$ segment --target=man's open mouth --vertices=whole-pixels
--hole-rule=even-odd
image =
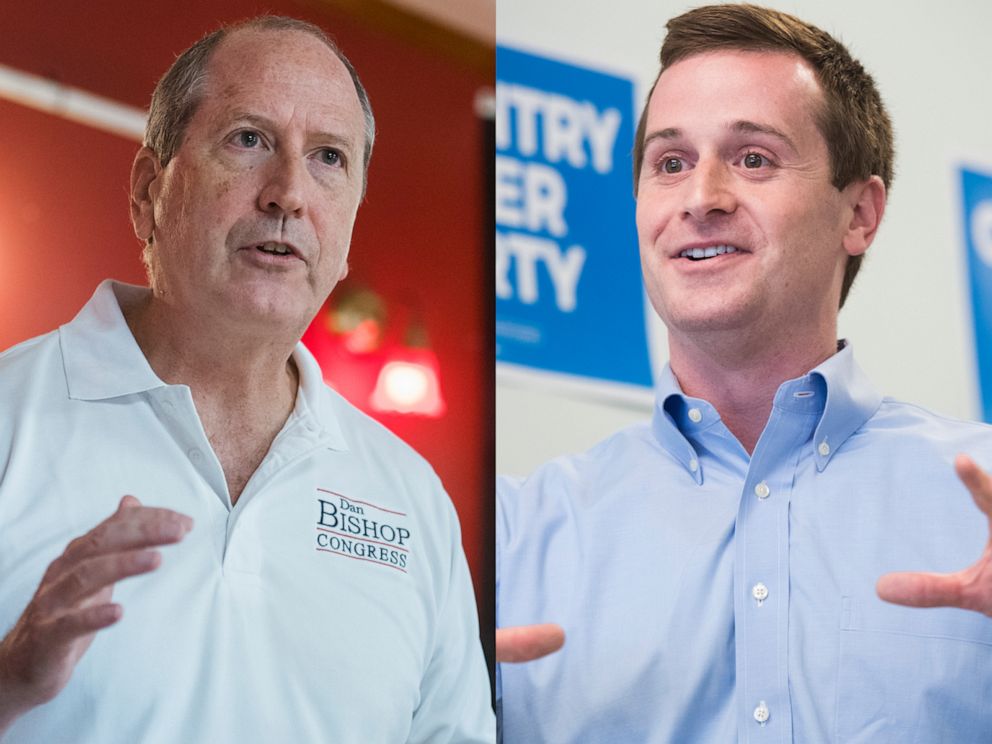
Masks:
[[[678,256],[682,258],[688,258],[695,261],[704,260],[729,253],[734,253],[738,251],[737,247],[729,245],[718,245],[704,248],[700,247],[683,250]]]
[[[272,255],[293,255],[293,250],[288,246],[286,244],[273,242],[269,242],[255,246],[256,249],[264,253]]]

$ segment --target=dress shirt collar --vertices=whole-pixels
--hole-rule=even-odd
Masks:
[[[785,382],[778,388],[773,405],[782,412],[819,416],[813,436],[815,461],[818,471],[822,471],[843,443],[875,413],[883,400],[855,361],[851,344],[841,340],[838,352],[805,375]],[[692,442],[720,421],[719,412],[707,401],[684,394],[670,367],[667,363],[659,379],[652,428],[655,438],[689,473],[697,483],[702,483],[702,470],[696,448]]]
[[[166,384],[155,374],[133,336],[125,320],[118,298],[135,298],[148,292],[147,288],[104,279],[91,298],[72,321],[60,327],[59,334],[69,398],[80,400],[103,400],[165,388]],[[325,389],[321,370],[313,356],[301,343],[297,344],[292,354],[301,378],[292,418],[300,418],[306,429],[320,436],[333,449],[344,450],[348,448],[329,394]]]
[[[840,350],[811,371],[806,377],[819,379],[827,392],[825,408],[814,433],[817,469],[821,472],[847,439],[875,414],[882,402],[882,397],[862,370],[855,362],[851,345],[845,340],[840,340]]]

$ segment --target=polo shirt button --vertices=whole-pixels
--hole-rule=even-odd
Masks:
[[[770,716],[770,712],[765,702],[766,701],[760,701],[756,708],[754,709],[753,714],[754,719],[760,724],[763,724],[767,722]]]
[[[702,415],[701,411],[697,408],[691,408],[688,412],[688,416],[691,421],[695,423],[699,423],[702,419]]]
[[[768,597],[769,591],[767,586],[760,582],[753,586],[752,591],[752,595],[759,605]]]
[[[770,490],[766,482],[762,481],[755,486],[754,491],[759,499],[766,499],[770,494]]]

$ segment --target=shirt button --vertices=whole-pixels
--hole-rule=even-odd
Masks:
[[[752,587],[752,597],[759,602],[759,604],[767,598],[769,593],[768,588],[763,583],[759,582]]]
[[[767,722],[770,716],[770,713],[765,701],[760,701],[756,708],[754,709],[753,714],[754,719],[760,724]]]
[[[702,419],[702,415],[701,411],[697,408],[691,408],[688,412],[689,419],[695,423],[699,423]]]
[[[191,461],[195,462],[199,462],[203,457],[202,452],[196,448],[192,448],[188,451],[188,455]]]
[[[770,494],[770,490],[766,482],[762,481],[755,486],[754,491],[759,499],[766,499]]]
[[[820,455],[825,457],[829,455],[830,451],[830,447],[826,441],[822,441],[818,447],[818,451]]]
[[[699,465],[697,459],[690,459],[688,466],[691,472],[695,473],[698,469]]]

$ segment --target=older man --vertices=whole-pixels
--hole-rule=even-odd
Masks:
[[[478,641],[476,615],[454,510],[429,466],[403,444],[324,386],[320,369],[297,340],[336,283],[345,276],[352,227],[363,192],[375,130],[369,102],[352,66],[320,29],[295,20],[265,17],[213,33],[182,54],[156,88],[146,136],[131,173],[131,212],[136,234],[144,242],[151,289],[104,282],[73,322],[0,356],[0,617],[10,632],[0,645],[0,730],[9,742],[486,742],[494,739],[487,678]]]
[[[746,4],[698,8],[670,21],[661,53],[661,71],[645,108],[635,144],[636,215],[646,290],[669,331],[670,366],[661,377],[653,422],[622,431],[586,453],[548,463],[524,482],[503,482],[499,499],[498,620],[504,626],[557,619],[569,635],[563,651],[529,664],[500,666],[502,729],[505,742],[939,742],[989,741],[992,721],[992,621],[972,609],[992,615],[992,546],[987,546],[989,520],[980,518],[954,470],[986,514],[992,516],[992,482],[964,452],[992,465],[992,430],[984,425],[952,421],[879,395],[855,363],[851,345],[836,340],[837,314],[884,214],[893,156],[891,124],[872,79],[838,40],[792,16]],[[973,568],[952,575],[888,574],[877,585],[883,598],[908,604],[946,607],[924,611],[886,604],[875,592],[879,577],[898,568],[955,571],[981,555]],[[524,658],[537,630],[517,629],[503,640],[505,658]]]

